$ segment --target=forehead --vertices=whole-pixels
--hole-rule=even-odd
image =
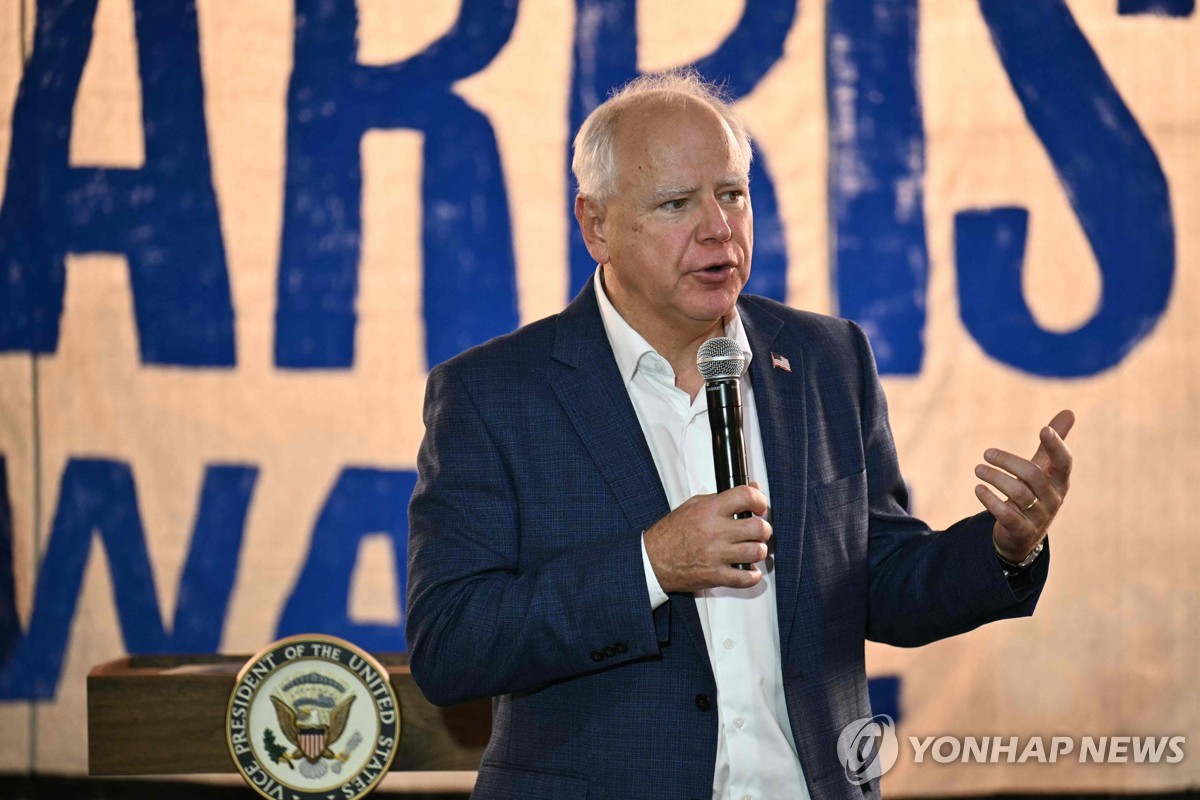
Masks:
[[[737,141],[727,122],[715,109],[696,100],[648,98],[623,111],[617,122],[614,139],[614,153],[618,185],[636,185],[690,177],[694,180],[734,174],[744,177],[745,169]]]

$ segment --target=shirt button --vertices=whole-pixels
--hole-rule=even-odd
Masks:
[[[744,794],[741,796],[741,800],[753,800],[752,796],[749,794]]]
[[[711,702],[709,698],[706,694],[701,693],[696,695],[695,700],[696,707],[700,710],[706,712],[710,710],[711,706]]]
[[[726,638],[723,643],[724,648],[727,650],[731,650],[734,648],[735,644],[732,639]]]
[[[744,719],[739,717],[734,720],[734,724],[736,728],[741,729],[744,727],[745,723]]]

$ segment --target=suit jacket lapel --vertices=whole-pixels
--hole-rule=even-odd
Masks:
[[[775,546],[776,599],[782,655],[786,664],[789,657],[789,643],[799,595],[801,555],[803,551],[807,494],[807,440],[804,355],[803,343],[790,339],[780,319],[750,300],[743,299],[738,306],[753,354],[750,371],[768,475]],[[791,365],[791,372],[772,366],[772,351],[785,356]]]
[[[582,441],[612,491],[633,529],[645,530],[669,512],[669,504],[600,319],[593,286],[590,281],[559,317],[550,383]],[[781,648],[786,662],[798,597],[807,489],[807,443],[804,389],[804,356],[802,344],[789,339],[779,318],[744,298],[738,306],[754,356],[750,368],[772,498],[772,520],[775,533],[776,587]],[[674,594],[673,609],[680,614],[697,647],[708,653],[694,598],[687,594]],[[792,373],[772,367],[772,348],[790,358]]]
[[[650,452],[605,334],[591,282],[558,318],[551,384],[577,432],[611,489],[632,527],[645,529],[668,513],[670,509]]]
[[[590,280],[577,297],[559,316],[551,373],[551,384],[579,436],[613,493],[632,528],[643,531],[670,512],[670,507],[651,454],[608,341],[599,312],[593,286]],[[694,598],[691,594],[672,594],[672,611],[681,615],[694,641],[707,658],[707,649]]]

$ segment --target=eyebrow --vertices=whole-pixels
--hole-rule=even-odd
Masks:
[[[698,191],[698,187],[694,186],[672,185],[658,188],[651,197],[652,202],[657,203],[682,195],[689,195]]]
[[[659,187],[650,198],[655,204],[663,202],[675,197],[692,194],[700,190],[698,186],[672,185]],[[734,174],[728,174],[720,178],[716,183],[717,187],[744,186],[749,182],[747,177]]]

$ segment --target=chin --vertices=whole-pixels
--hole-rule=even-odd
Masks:
[[[719,299],[714,297],[708,298],[706,302],[700,303],[693,306],[691,316],[698,320],[713,322],[726,317],[735,306],[740,292],[731,292]]]

